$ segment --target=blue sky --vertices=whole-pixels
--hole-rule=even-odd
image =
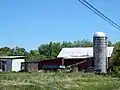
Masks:
[[[105,32],[109,39],[113,42],[119,41],[120,39],[120,31],[116,29],[103,20],[88,9],[76,0],[0,0],[0,39],[1,37],[0,43],[0,47],[6,46],[13,47],[18,46],[26,48],[28,50],[37,48],[40,44],[49,43],[47,42],[53,41],[57,42],[66,41],[70,41],[86,39],[92,40],[92,38],[93,34],[97,31],[101,31]],[[120,24],[120,0],[86,0],[88,1],[93,5],[96,7],[106,15],[119,24]]]

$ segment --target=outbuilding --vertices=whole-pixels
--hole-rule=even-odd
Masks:
[[[0,71],[3,72],[9,72],[13,71],[18,72],[21,70],[21,63],[24,62],[25,62],[25,56],[0,56]]]
[[[22,62],[22,71],[29,72],[33,72],[38,71],[38,61],[28,61],[26,62]]]

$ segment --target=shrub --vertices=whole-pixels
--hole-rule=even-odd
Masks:
[[[120,66],[116,66],[114,69],[115,75],[120,78]]]

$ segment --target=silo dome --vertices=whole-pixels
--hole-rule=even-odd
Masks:
[[[96,32],[94,35],[94,37],[106,37],[105,33],[101,32]]]

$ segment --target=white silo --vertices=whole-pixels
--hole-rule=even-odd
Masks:
[[[96,72],[106,73],[107,71],[107,39],[106,35],[102,32],[96,32],[93,37],[93,46],[94,60],[94,67]]]

